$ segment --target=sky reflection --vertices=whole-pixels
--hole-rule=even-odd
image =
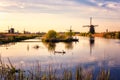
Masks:
[[[13,45],[9,46],[8,45],[8,49],[6,49],[6,45],[1,45],[0,49],[1,51],[1,55],[4,59],[8,57],[14,62],[12,63],[18,64],[22,61],[23,61],[28,64],[32,64],[32,62],[39,61],[44,64],[51,63],[57,64],[58,63],[69,64],[67,63],[77,64],[75,65],[82,63],[86,63],[97,62],[95,61],[100,62],[107,61],[107,65],[112,66],[119,66],[120,62],[119,64],[119,45],[114,43],[117,41],[113,40],[106,39],[100,38],[93,38],[79,37],[79,42],[77,43],[58,43],[54,44],[38,42],[19,42]],[[63,56],[63,54],[54,54],[55,49],[56,51],[60,51],[64,50],[66,52]],[[35,45],[41,46],[37,50],[35,49],[34,48]],[[28,48],[28,44],[29,46],[29,51]],[[97,63],[100,64],[102,63]]]

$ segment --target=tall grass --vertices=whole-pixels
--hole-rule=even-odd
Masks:
[[[73,72],[73,69],[69,68],[63,68],[61,64],[58,70],[58,68],[54,68],[52,64],[48,65],[49,66],[44,69],[46,70],[42,70],[41,65],[42,64],[36,63],[37,65],[36,67],[32,67],[31,70],[26,70],[26,71],[22,69],[18,69],[13,66],[9,58],[8,59],[9,64],[5,64],[4,61],[3,62],[0,56],[0,80],[110,80],[110,71],[109,71],[102,69],[101,70],[98,74],[96,78],[95,79],[95,75],[94,75],[92,70],[90,71],[85,70],[83,67],[77,66]]]

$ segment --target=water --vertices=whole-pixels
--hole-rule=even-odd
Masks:
[[[110,69],[111,74],[111,78],[114,78],[114,80],[119,80],[120,78],[120,57],[119,59],[120,53],[120,40],[114,39],[95,38],[93,39],[92,37],[91,39],[87,37],[77,37],[79,38],[79,42],[67,43],[58,43],[54,44],[46,43],[42,43],[40,39],[32,39],[20,42],[7,44],[5,45],[0,45],[0,53],[4,62],[8,63],[7,58],[8,58],[11,60],[12,64],[16,66],[18,68],[29,69],[37,63],[35,62],[38,62],[44,67],[48,66],[50,64],[57,66],[62,64],[63,66],[72,67],[72,68],[78,65],[80,65],[86,67],[93,67],[97,71],[99,67],[103,67],[107,69]],[[65,54],[61,53],[54,53],[54,51],[63,51],[63,49],[66,53]],[[35,48],[36,45],[40,46],[38,47],[40,48]]]

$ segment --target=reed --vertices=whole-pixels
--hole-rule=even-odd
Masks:
[[[84,69],[84,67],[77,66],[75,69],[75,71],[74,71],[70,68],[63,68],[61,64],[60,67],[60,69],[58,69],[54,67],[53,66],[52,64],[48,65],[49,66],[44,69],[46,70],[42,70],[41,68],[41,64],[37,62],[36,65],[37,65],[35,68],[35,66],[30,69],[32,70],[28,70],[24,71],[23,69],[16,69],[12,64],[9,58],[8,59],[9,64],[5,64],[2,60],[1,56],[0,59],[0,80],[110,80],[110,72],[109,70],[101,69],[96,78],[97,79],[93,79],[95,78],[95,76],[92,71],[88,71]]]

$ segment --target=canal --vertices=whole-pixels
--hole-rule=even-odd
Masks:
[[[8,63],[7,57],[8,58],[9,58],[14,66],[17,68],[22,68],[26,70],[36,65],[36,62],[40,63],[43,68],[44,68],[50,64],[54,65],[56,67],[62,64],[63,67],[69,67],[73,68],[78,65],[83,66],[86,68],[94,68],[95,72],[96,73],[99,69],[100,68],[104,68],[110,70],[110,74],[112,79],[117,80],[119,80],[120,78],[120,40],[116,39],[111,39],[97,38],[91,38],[91,39],[87,37],[76,37],[79,38],[79,42],[65,43],[61,42],[57,43],[44,43],[40,41],[42,40],[38,38],[34,39],[30,39],[25,41],[13,43],[6,44],[4,45],[0,45],[0,55],[1,55],[4,62],[7,63]],[[65,53],[62,53],[62,51],[65,51]]]

